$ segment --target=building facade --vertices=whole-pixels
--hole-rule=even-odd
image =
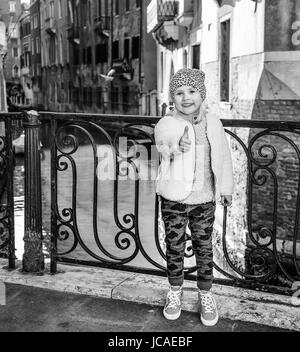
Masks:
[[[31,34],[31,20],[30,15],[29,6],[23,4],[23,10],[21,14],[19,19],[20,31],[20,60],[21,66],[20,79],[24,94],[21,103],[24,105],[31,105],[33,102],[32,77],[31,63],[32,59]]]
[[[6,27],[6,32],[7,52],[4,58],[3,62],[4,74],[6,82],[7,94],[11,101],[15,103],[21,103],[22,95],[22,88],[20,84],[20,74],[21,70],[20,63],[20,41],[19,22],[20,16],[22,12],[22,8],[20,0],[11,1],[5,0],[0,0],[0,13],[1,19],[4,23]]]
[[[156,45],[151,34],[147,34],[146,27],[146,9],[147,1],[126,1],[107,0],[97,1],[85,0],[81,1],[73,0],[64,1],[60,0],[45,1],[40,0],[41,32],[41,55],[43,103],[46,110],[60,111],[91,112],[131,114],[156,114]]]
[[[31,63],[30,67],[32,84],[33,98],[32,104],[37,107],[43,104],[42,89],[41,59],[41,33],[40,4],[40,0],[31,0],[29,12],[30,12],[31,28]]]
[[[188,0],[174,1],[153,0],[148,7],[148,31],[152,33],[157,42],[158,90],[158,99],[161,112],[163,104],[169,105],[168,85],[172,74],[182,67],[190,67],[201,68],[206,74],[207,99],[204,103],[209,110],[222,118],[256,120],[298,120],[300,113],[300,27],[300,2],[295,0],[218,0],[192,1]],[[231,137],[230,142],[232,152],[236,184],[235,197],[230,213],[230,221],[227,232],[235,235],[236,240],[232,240],[232,248],[237,249],[248,242],[248,213],[252,214],[252,228],[257,234],[264,226],[277,231],[278,246],[287,248],[294,235],[293,220],[296,208],[298,183],[296,166],[299,161],[296,151],[281,139],[268,137],[259,140],[256,144],[256,157],[260,145],[273,145],[280,161],[273,163],[272,167],[281,190],[278,199],[274,200],[274,185],[271,178],[261,187],[258,182],[253,188],[251,210],[247,193],[249,179],[247,171],[249,161],[241,147]],[[235,131],[246,145],[253,136],[252,129],[236,129]],[[273,211],[278,211],[277,224],[272,217]],[[266,153],[265,157],[270,157],[271,150],[263,149]],[[222,219],[222,214],[217,212],[217,219]],[[276,210],[274,206],[275,200],[277,204]],[[254,177],[263,177],[258,174]],[[300,142],[296,137],[295,142]]]
[[[40,0],[40,10],[41,26],[40,30],[41,46],[41,64],[42,86],[42,104],[46,110],[59,111],[67,111],[70,105],[69,94],[70,73],[69,60],[69,44],[67,40],[67,28],[68,12],[67,1],[57,0],[48,1]]]

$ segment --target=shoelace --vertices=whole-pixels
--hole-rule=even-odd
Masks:
[[[172,308],[176,308],[179,304],[180,305],[181,290],[176,291],[170,290],[167,295],[169,301],[168,303],[168,307]]]
[[[201,293],[200,296],[201,300],[201,304],[203,308],[204,308],[206,313],[213,313],[215,309],[215,303],[213,298],[210,293],[206,294]]]

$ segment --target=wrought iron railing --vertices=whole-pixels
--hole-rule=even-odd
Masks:
[[[51,242],[48,246],[51,259],[51,272],[55,273],[58,262],[84,264],[131,271],[165,275],[165,256],[163,224],[159,215],[159,200],[155,194],[155,177],[159,159],[154,144],[153,129],[159,117],[58,113],[47,113],[41,112],[39,118],[41,122],[40,138],[43,146],[42,185],[47,188],[43,192],[43,216],[44,230],[49,232]],[[291,121],[223,120],[231,147],[235,172],[236,188],[232,207],[217,210],[214,246],[215,282],[289,294],[295,291],[295,283],[300,281],[299,225],[300,197],[300,170],[300,123]],[[185,278],[195,280],[195,265],[188,232],[185,259]],[[39,128],[33,121],[26,130]],[[35,185],[26,180],[33,191]],[[36,138],[27,131],[28,138]],[[26,177],[34,177],[27,171]]]
[[[94,19],[94,29],[100,33],[105,30],[109,31],[111,28],[111,17],[109,16],[99,16]]]
[[[1,133],[0,136],[0,257],[4,257],[8,258],[8,265],[9,269],[15,269],[15,247],[14,224],[14,188],[13,181],[14,159],[14,154],[12,140],[18,136],[21,124],[22,124],[22,113],[7,113],[5,114],[0,114]]]
[[[173,19],[177,16],[178,12],[178,1],[158,0],[157,1],[157,13],[158,21],[162,22],[164,21],[168,21]]]
[[[67,36],[68,40],[78,39],[80,38],[79,27],[80,26],[71,25],[71,26],[67,28]]]

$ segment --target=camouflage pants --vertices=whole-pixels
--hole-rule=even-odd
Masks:
[[[197,285],[200,290],[208,290],[211,288],[213,279],[213,262],[212,239],[213,224],[215,219],[215,201],[197,205],[191,205],[174,202],[162,198],[161,206],[162,216],[165,226],[166,238],[165,236],[166,246],[167,274],[170,285],[178,286],[183,284],[184,277],[183,266],[184,268],[185,237],[186,227],[188,224],[191,231],[191,238],[193,250],[196,259],[197,271]]]

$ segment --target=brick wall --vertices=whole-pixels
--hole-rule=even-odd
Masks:
[[[280,133],[280,134],[288,138],[295,143],[295,149],[290,143],[280,136],[266,136],[262,137],[257,141],[255,151],[260,146],[269,144],[273,146],[277,154],[276,160],[270,166],[270,170],[272,170],[276,176],[276,181],[278,184],[278,188],[275,186],[274,181],[269,172],[264,172],[268,177],[264,186],[256,186],[253,190],[253,203],[254,207],[253,218],[253,226],[256,228],[263,225],[267,225],[271,229],[275,224],[277,227],[277,238],[292,240],[295,223],[296,209],[299,178],[299,165],[300,161],[297,153],[300,146],[300,136],[295,133]],[[300,113],[300,101],[284,100],[256,101],[253,110],[253,119],[266,120],[299,121]],[[276,187],[278,191],[277,203],[277,221],[273,219],[274,201]],[[267,161],[272,157],[273,153],[269,148],[262,149],[268,155]],[[250,138],[254,135],[254,131],[250,134]]]
[[[255,180],[262,181],[258,176],[266,175],[266,182],[262,185],[253,185],[252,196],[252,204],[248,205],[249,184],[251,180],[248,175],[248,159],[240,143],[232,137],[229,138],[233,161],[235,184],[234,202],[228,213],[227,244],[231,252],[230,256],[232,260],[238,267],[243,268],[242,254],[249,245],[249,225],[251,225],[255,236],[259,228],[265,226],[271,229],[276,229],[276,239],[292,240],[295,222],[298,186],[300,169],[297,153],[293,147],[286,141],[279,137],[263,136],[253,145],[252,152],[256,160],[263,164],[272,157],[272,150],[266,147],[261,150],[267,158],[259,158],[258,149],[263,145],[271,144],[277,152],[277,158],[270,166],[270,172],[261,170],[255,174]],[[299,120],[300,114],[300,101],[294,100],[261,100],[257,98],[260,94],[259,57],[245,58],[235,58],[231,64],[231,94],[230,103],[219,103],[219,62],[213,62],[201,66],[206,73],[207,101],[208,109],[217,114],[223,119],[276,120]],[[247,147],[249,142],[259,130],[239,128],[231,128],[230,130],[237,135]],[[250,82],[242,81],[253,66],[257,71],[257,77]],[[299,146],[300,144],[300,136],[294,133],[286,134]],[[278,199],[274,206],[275,183],[271,172],[275,173],[275,180],[278,184]],[[249,93],[246,97],[239,90],[243,83],[245,87],[249,86]],[[221,230],[222,215],[217,216],[217,227]],[[267,243],[271,238],[267,236],[265,239],[260,238],[260,243]],[[273,216],[277,206],[277,218]],[[257,82],[257,87],[253,87],[253,82]],[[257,58],[257,65],[254,63]],[[245,75],[240,74],[245,71]]]

